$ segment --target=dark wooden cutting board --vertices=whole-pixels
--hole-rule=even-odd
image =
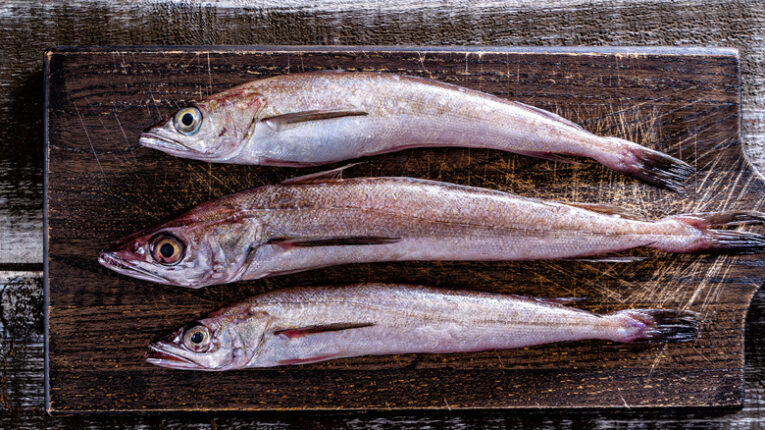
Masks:
[[[325,47],[159,48],[60,49],[46,54],[47,104],[46,292],[48,303],[48,407],[51,412],[136,411],[460,408],[731,406],[741,405],[744,321],[751,296],[765,280],[765,259],[761,256],[678,255],[642,250],[631,253],[648,257],[640,263],[534,262],[425,262],[349,265],[192,291],[135,280],[104,269],[96,261],[99,250],[114,239],[172,217],[204,201],[247,188],[346,164],[304,169],[215,165],[175,158],[136,145],[140,131],[189,103],[246,81],[274,75],[315,70],[382,71],[427,77],[488,92],[556,112],[599,134],[621,136],[682,158],[699,169],[681,195],[635,181],[593,163],[563,164],[488,150],[451,149],[411,150],[372,157],[346,171],[346,176],[412,176],[486,187],[540,198],[615,204],[650,216],[725,209],[763,209],[764,182],[746,160],[739,137],[739,68],[736,51],[721,49],[582,49]],[[384,281],[551,297],[588,297],[577,306],[601,313],[631,307],[677,307],[701,311],[705,320],[698,340],[687,344],[628,345],[597,341],[559,344],[515,350],[442,355],[410,355],[350,358],[309,365],[215,373],[180,371],[155,367],[142,361],[149,341],[223,305],[284,286],[333,285],[362,281]]]

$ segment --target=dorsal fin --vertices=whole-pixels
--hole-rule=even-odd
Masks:
[[[644,217],[641,216],[622,207],[613,205],[593,203],[571,202],[560,202],[563,204],[607,215],[618,216],[622,218],[636,220],[644,220]]]
[[[571,305],[572,304],[590,300],[590,298],[584,297],[569,297],[547,298],[543,298],[535,297],[535,300],[545,303],[553,303],[565,306]]]
[[[318,172],[309,174],[287,179],[279,183],[282,185],[289,185],[311,183],[320,182],[329,179],[341,179],[343,171],[351,167],[361,164],[363,162],[358,162],[339,167],[331,170]]]
[[[510,294],[509,297],[519,300],[547,305],[553,307],[565,308],[569,310],[588,314],[597,315],[585,310],[568,306],[578,302],[591,300],[590,298],[584,297],[569,297],[549,298],[545,298],[533,296],[526,296]]]
[[[562,123],[576,128],[581,130],[585,130],[582,126],[558,115],[549,111],[519,102],[515,101],[511,101],[509,102],[516,105],[519,107],[544,116],[551,119]]]
[[[324,120],[350,116],[363,116],[368,115],[368,112],[348,110],[307,110],[309,111],[296,112],[273,116],[261,119],[261,121],[267,124],[272,130],[277,131],[286,125],[310,121]]]

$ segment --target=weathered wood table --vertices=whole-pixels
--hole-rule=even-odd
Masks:
[[[86,3],[70,0],[51,5],[19,0],[3,4],[0,15],[5,31],[0,34],[0,87],[0,119],[9,126],[0,128],[0,267],[2,271],[2,334],[0,350],[4,365],[0,375],[0,426],[4,428],[73,426],[81,429],[120,426],[205,427],[217,426],[292,425],[330,428],[379,426],[452,428],[468,426],[501,427],[522,425],[526,427],[598,426],[711,428],[757,427],[762,420],[764,349],[756,334],[765,329],[765,295],[761,290],[755,297],[747,321],[743,409],[690,409],[609,411],[594,409],[565,412],[415,412],[263,414],[204,414],[127,417],[48,418],[42,410],[42,211],[42,54],[46,48],[59,45],[136,44],[244,44],[261,43],[318,44],[557,45],[585,44],[594,45],[712,45],[737,47],[741,52],[742,92],[742,139],[756,163],[765,164],[762,154],[765,123],[762,119],[762,68],[765,55],[762,18],[765,8],[759,1],[658,3],[645,1],[618,3],[555,1],[533,5],[518,1],[450,6],[427,1],[389,3],[373,7],[336,3],[331,5],[265,4],[246,6],[180,4],[173,2],[132,2]]]

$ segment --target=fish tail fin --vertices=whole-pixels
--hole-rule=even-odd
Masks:
[[[696,230],[702,234],[694,233],[692,241],[682,240],[668,242],[655,247],[670,252],[715,252],[733,254],[751,254],[765,252],[765,235],[759,233],[727,230],[713,229],[717,227],[725,227],[750,224],[765,224],[765,213],[756,211],[727,211],[725,212],[713,212],[673,216],[666,220],[679,222]]]
[[[615,156],[611,155],[599,161],[606,166],[660,187],[679,192],[683,189],[685,180],[695,172],[695,168],[683,161],[658,151],[642,146],[630,141],[614,137],[607,137],[608,147],[617,147]]]
[[[709,230],[707,233],[707,248],[699,251],[710,251],[731,254],[757,254],[765,251],[765,236],[756,233],[748,232],[741,232],[721,230]]]
[[[719,227],[724,227],[751,224],[765,224],[765,212],[755,211],[721,211],[717,212],[708,212],[685,215],[679,215],[678,217],[694,218],[703,221],[708,228]]]
[[[621,342],[643,342],[652,343],[675,342],[686,342],[694,340],[697,336],[702,316],[698,312],[671,309],[632,309],[615,312],[606,316],[619,322],[615,334],[610,340]]]

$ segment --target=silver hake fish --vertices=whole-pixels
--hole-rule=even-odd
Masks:
[[[292,166],[316,165],[416,147],[466,147],[495,149],[549,159],[566,161],[569,156],[591,158],[610,168],[659,186],[678,190],[694,169],[683,161],[624,139],[598,136],[551,112],[470,89],[427,79],[383,73],[312,72],[277,76],[247,83],[217,94],[203,101],[179,110],[173,117],[150,128],[139,139],[139,144],[179,157],[222,163]]]
[[[201,205],[173,220],[122,239],[101,253],[99,260],[102,265],[122,274],[159,283],[194,288],[290,273],[339,264],[423,260],[531,260],[597,256],[638,247],[649,247],[665,251],[682,253],[700,251],[751,253],[765,251],[765,236],[751,232],[714,229],[715,227],[764,222],[765,214],[758,212],[731,212],[678,215],[653,221],[633,219],[611,207],[539,200],[492,190],[410,178],[370,178],[328,179],[310,175],[274,185],[267,185],[227,196]]]
[[[699,314],[689,311],[654,309],[630,309],[602,315],[564,306],[548,300],[470,291],[453,291],[417,286],[373,284],[362,284],[344,287],[305,288],[276,291],[251,298],[239,304],[224,308],[151,344],[145,356],[148,362],[159,366],[180,369],[214,371],[311,363],[345,357],[414,353],[447,353],[507,349],[559,342],[598,339],[620,342],[647,342],[690,341],[696,337]]]

